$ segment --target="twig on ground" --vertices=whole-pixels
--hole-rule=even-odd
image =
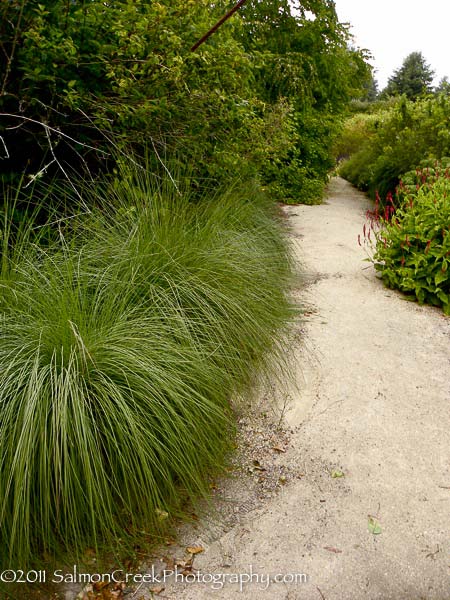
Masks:
[[[317,417],[322,415],[335,405],[338,404],[340,404],[345,401],[342,399],[343,400],[338,400],[334,402],[329,405],[322,411],[316,415],[314,416]]]

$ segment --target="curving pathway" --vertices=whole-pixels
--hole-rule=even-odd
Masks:
[[[330,183],[327,201],[321,206],[298,206],[286,208],[299,259],[308,272],[309,282],[301,297],[311,306],[304,328],[305,343],[299,354],[299,386],[286,417],[294,432],[289,451],[283,458],[297,473],[281,492],[261,509],[252,512],[195,558],[195,568],[206,574],[227,574],[228,582],[220,589],[213,590],[210,584],[169,585],[161,596],[186,600],[241,598],[247,600],[450,600],[450,321],[439,310],[406,301],[399,293],[384,288],[357,243],[369,201],[340,178]],[[256,574],[283,575],[286,581],[267,585],[266,581],[256,583]],[[249,575],[253,572],[253,583],[233,584],[233,574]],[[287,583],[296,574],[307,574],[307,583]]]

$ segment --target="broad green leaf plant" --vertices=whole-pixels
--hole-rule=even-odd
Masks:
[[[433,182],[421,185],[415,193],[405,195],[400,205],[389,218],[380,219],[381,229],[375,229],[376,241],[376,250],[373,257],[376,269],[380,272],[382,279],[389,287],[398,289],[412,296],[421,304],[426,303],[441,307],[446,315],[450,314],[450,180],[445,174]]]

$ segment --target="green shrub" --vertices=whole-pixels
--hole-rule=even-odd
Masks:
[[[278,164],[279,175],[283,175],[282,183],[273,181],[267,187],[271,195],[276,199],[287,204],[300,204],[311,205],[320,204],[323,199],[325,185],[325,181],[309,174],[306,168],[299,166],[298,161],[291,161],[285,164]]]
[[[366,139],[359,137],[360,146],[352,148],[353,152],[348,161],[344,162],[340,169],[340,174],[362,190],[368,191],[374,199],[377,191],[383,201],[389,192],[393,194],[403,175],[419,166],[426,160],[432,163],[450,154],[450,137],[448,124],[450,116],[450,99],[444,96],[437,96],[410,103],[404,98],[399,99],[387,111],[383,109],[373,121],[374,114],[367,122],[367,134]],[[351,133],[355,117],[348,124],[347,136],[357,141]]]
[[[400,207],[396,210],[391,220],[381,219],[382,228],[376,233],[376,251],[373,258],[377,270],[381,272],[382,279],[389,287],[398,289],[405,293],[414,295],[420,304],[427,303],[442,307],[446,314],[450,314],[450,179],[441,177],[433,183],[421,186],[415,194],[405,196]]]
[[[286,243],[266,204],[253,190],[231,190],[191,203],[183,192],[178,194],[170,181],[155,188],[150,177],[138,171],[118,174],[117,182],[92,191],[91,205],[100,208],[60,224],[59,241],[42,249],[26,241],[2,274],[1,298],[0,395],[0,554],[2,567],[31,564],[33,558],[69,553],[79,555],[87,545],[97,547],[105,543],[115,547],[156,534],[174,517],[184,515],[186,501],[208,493],[208,475],[223,466],[233,433],[231,398],[245,389],[258,367],[269,372],[285,325],[292,313],[286,293],[292,275]]]
[[[153,171],[162,170],[160,162],[182,156],[193,172],[193,183],[198,189],[206,179],[214,186],[236,179],[260,176],[262,182],[284,188],[283,193],[294,197],[297,190],[285,185],[282,171],[271,169],[269,163],[294,159],[290,171],[298,165],[308,170],[308,178],[322,179],[335,129],[335,123],[368,74],[363,53],[349,47],[348,27],[339,23],[332,1],[308,0],[308,7],[295,12],[286,0],[279,7],[266,0],[247,5],[193,53],[190,49],[229,8],[229,1],[136,0],[132,2],[72,1],[9,0],[1,4],[0,35],[2,39],[0,97],[0,177],[11,183],[25,171],[28,176],[65,177],[64,172],[86,168],[91,172],[103,172],[110,164],[110,142],[122,149],[132,146],[138,156],[150,144]]]
[[[423,160],[417,168],[407,172],[402,175],[400,184],[397,190],[398,199],[402,201],[405,197],[416,194],[417,190],[422,187],[430,189],[441,177],[448,178],[450,174],[450,157],[443,157],[438,160],[431,159]]]
[[[337,161],[347,159],[361,149],[361,148],[367,140],[368,136],[373,135],[375,131],[373,125],[377,122],[379,118],[376,114],[358,113],[348,118],[335,142],[333,153]]]

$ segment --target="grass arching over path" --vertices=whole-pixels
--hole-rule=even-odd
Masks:
[[[208,493],[208,475],[221,467],[232,438],[233,421],[229,398],[243,391],[257,368],[269,369],[292,311],[286,295],[292,273],[286,242],[267,205],[252,189],[225,191],[195,203],[169,186],[155,188],[149,176],[134,173],[115,186],[105,186],[90,205],[102,207],[74,220],[46,250],[32,242],[32,222],[23,233],[19,252],[11,254],[9,241],[4,243],[1,278],[0,419],[0,513],[1,563],[4,568],[39,562],[43,555],[80,554],[86,546],[119,545],[138,539],[145,532],[155,535],[173,517],[182,515],[186,501]],[[8,214],[4,214],[2,230],[7,231]]]

